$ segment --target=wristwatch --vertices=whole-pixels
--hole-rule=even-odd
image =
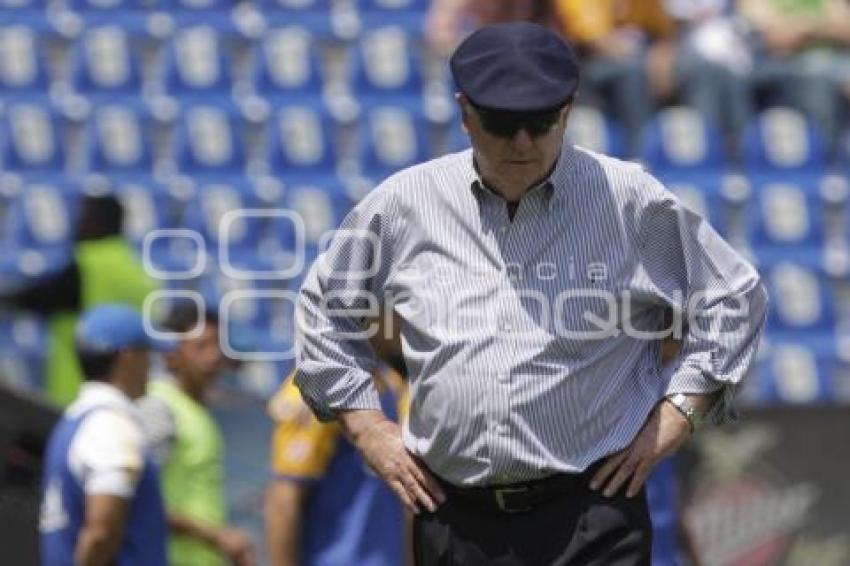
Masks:
[[[692,433],[703,423],[705,416],[699,411],[685,394],[679,393],[665,397],[665,399],[678,409],[687,420],[690,426],[690,432]]]

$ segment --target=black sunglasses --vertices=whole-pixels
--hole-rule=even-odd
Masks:
[[[483,128],[492,135],[503,138],[513,138],[522,128],[533,138],[540,137],[549,133],[558,120],[563,107],[534,113],[490,110],[470,104],[479,116]]]

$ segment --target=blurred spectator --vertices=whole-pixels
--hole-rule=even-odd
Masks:
[[[134,400],[143,395],[148,378],[150,350],[158,345],[147,336],[141,315],[125,305],[102,305],[85,312],[76,330],[76,347],[86,380],[78,398],[65,412],[62,419],[52,432],[45,459],[44,488],[40,523],[42,564],[57,566],[76,564],[166,565],[166,525],[156,466],[146,448]]]
[[[427,17],[426,34],[431,47],[441,56],[447,57],[467,34],[483,25],[494,23],[526,20],[541,23],[550,23],[551,9],[551,0],[433,0]]]
[[[748,75],[752,70],[752,58],[749,45],[738,21],[730,14],[731,2],[727,0],[665,0],[665,6],[679,28],[679,40],[675,68],[678,95],[682,103],[698,110],[708,122],[727,134],[729,148],[734,148],[742,127],[750,120],[752,114]]]
[[[169,563],[173,566],[215,566],[227,562],[242,566],[255,563],[250,536],[226,524],[223,477],[223,443],[219,429],[205,404],[206,396],[225,362],[219,343],[218,318],[214,313],[200,313],[192,302],[176,306],[165,321],[167,331],[186,335],[164,359],[170,376],[151,382],[148,395],[139,403],[147,437],[160,463],[162,488],[171,532],[169,543]]]
[[[358,564],[371,564],[375,566],[395,566],[404,562],[405,523],[401,506],[394,494],[368,470],[360,455],[344,436],[337,423],[321,423],[311,414],[290,376],[269,405],[269,414],[277,423],[272,443],[271,460],[273,478],[269,486],[266,503],[267,540],[271,566]],[[398,419],[404,384],[398,374],[389,370],[374,375],[381,394],[382,406],[389,418]]]
[[[850,91],[850,6],[846,0],[738,0],[737,5],[740,14],[754,29],[758,63],[753,72],[753,83],[760,101],[766,104],[781,104],[793,106],[814,119],[832,143],[841,133],[842,115],[846,110],[846,101]]]
[[[674,69],[676,49],[674,23],[666,12],[661,0],[596,0],[592,3],[581,0],[555,0],[555,15],[558,23],[583,56],[580,98],[600,106],[623,125],[626,137],[626,151],[632,157],[639,153],[642,130],[656,103],[668,99],[675,91]]]
[[[277,424],[271,447],[271,465],[273,477],[269,486],[266,501],[267,541],[271,566],[361,564],[376,566],[404,565],[409,533],[401,504],[389,488],[368,469],[355,447],[344,437],[338,423],[320,423],[306,406],[290,375],[269,404],[269,414]],[[405,373],[398,334],[386,329],[385,318],[380,316],[371,343],[377,355],[390,364],[392,369],[376,370],[374,376],[380,392],[382,407],[389,418],[401,421],[407,410],[406,386],[401,376]],[[400,319],[394,318],[392,323],[397,330]]]
[[[140,311],[148,293],[156,289],[156,283],[147,276],[137,255],[121,235],[124,211],[119,201],[113,195],[84,197],[81,204],[72,258],[66,267],[56,272],[8,291],[0,291],[0,306],[30,310],[50,317],[49,324],[50,335],[46,374],[46,396],[57,405],[66,405],[76,396],[81,380],[81,371],[74,350],[74,330],[79,312],[103,303],[123,303]]]

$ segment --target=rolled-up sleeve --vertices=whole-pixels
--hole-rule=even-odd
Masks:
[[[666,196],[650,203],[643,214],[640,248],[641,266],[665,301],[683,321],[682,347],[678,358],[662,371],[667,382],[666,394],[703,394],[723,391],[707,418],[716,424],[738,418],[733,403],[737,387],[748,374],[754,363],[767,312],[768,300],[766,289],[756,269],[727,244],[707,221],[681,204],[673,195],[665,192]]]
[[[359,409],[380,409],[379,397],[371,376],[376,362],[364,328],[364,321],[377,315],[392,262],[394,199],[389,185],[385,183],[373,191],[350,212],[331,240],[327,250],[320,255],[309,271],[300,291],[296,311],[296,371],[295,382],[308,406],[321,421],[332,421],[339,411]]]

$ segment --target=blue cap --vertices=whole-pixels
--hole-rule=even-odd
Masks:
[[[456,50],[450,60],[451,71],[458,88],[475,105],[489,109],[518,112],[537,112],[554,109],[564,105],[574,94],[579,84],[579,66],[575,52],[565,40],[549,28],[529,22],[511,22],[484,26],[467,37]]]
[[[113,353],[125,348],[147,348],[160,351],[166,351],[173,348],[173,343],[155,339],[147,333],[141,314],[126,305],[118,304],[107,304],[94,307],[84,313],[77,325],[75,339],[78,350],[89,353]]]

